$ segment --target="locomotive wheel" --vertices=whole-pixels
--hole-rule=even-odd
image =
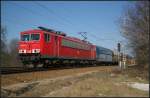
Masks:
[[[43,68],[48,68],[49,63],[43,63]]]
[[[24,69],[27,69],[28,67],[27,63],[26,65],[25,63],[23,66]]]
[[[48,68],[48,64],[43,64],[43,68]]]
[[[33,64],[33,68],[37,68],[37,65],[35,64]]]
[[[43,64],[43,68],[48,68],[48,66],[50,62],[47,60],[45,60]]]
[[[35,67],[32,65],[34,64],[26,64],[22,66],[24,67],[22,68],[27,69]]]

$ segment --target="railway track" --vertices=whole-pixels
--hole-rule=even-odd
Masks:
[[[1,74],[9,74],[20,73],[31,72],[36,71],[40,71],[44,70],[42,67],[41,69],[39,68],[34,69],[32,68],[33,69],[29,68],[15,67],[9,67],[11,68],[7,67],[2,67],[1,69],[0,67],[1,71]]]
[[[92,67],[96,67],[91,65],[92,66],[87,65],[89,66],[51,66],[47,68],[40,67],[34,68],[30,68],[16,67],[0,67],[1,74],[6,75],[4,74],[9,74],[22,73],[31,72],[42,71],[55,70],[69,69],[74,68],[79,68]]]

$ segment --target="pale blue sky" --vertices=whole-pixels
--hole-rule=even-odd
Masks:
[[[121,16],[123,12],[123,8],[129,3],[125,1],[73,1],[67,2],[69,1],[42,1],[44,2],[36,1],[6,1],[5,2],[1,2],[1,24],[6,26],[7,28],[8,34],[7,38],[9,42],[12,38],[19,38],[19,32],[31,29],[35,29],[38,26],[42,26],[65,32],[67,35],[77,37],[82,39],[82,37],[77,33],[80,32],[87,32],[88,41],[89,41],[94,44],[105,47],[111,49],[112,49],[116,48],[117,42],[123,40],[119,31],[119,26],[117,25],[117,21],[120,16]]]

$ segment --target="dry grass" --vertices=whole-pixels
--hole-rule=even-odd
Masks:
[[[65,76],[70,75],[74,75],[78,73],[84,73],[88,71],[95,71],[97,70],[103,72],[109,72],[114,68],[117,66],[99,66],[97,67],[88,67],[82,68],[68,69],[52,70],[46,71],[36,72],[26,73],[16,74],[2,75],[1,78],[1,84],[2,86],[15,84],[17,83],[28,82],[40,80],[49,78],[53,78]]]
[[[132,97],[130,96],[137,97],[148,97],[150,93],[136,89],[129,87],[124,83],[122,82],[144,82],[148,83],[148,81],[134,77],[134,75],[133,75],[136,71],[134,73],[132,68],[127,71],[121,71],[115,68],[112,69],[108,68],[99,69],[97,68],[91,70],[90,68],[90,73],[85,74],[85,72],[89,71],[89,69],[81,69],[60,71],[60,75],[63,71],[65,73],[63,73],[60,78],[51,80],[50,79],[47,74],[49,73],[50,77],[51,76],[53,75],[50,75],[51,72],[46,72],[45,74],[46,74],[44,78],[41,77],[45,75],[43,74],[41,74],[39,78],[38,75],[40,74],[33,74],[37,77],[35,79],[32,75],[33,79],[37,84],[32,87],[31,89],[24,91],[24,89],[23,88],[23,93],[20,94],[19,97],[33,97],[44,96],[48,97],[52,96],[54,97],[58,96],[71,97],[81,97],[85,96],[92,97],[101,96],[105,96],[110,97],[108,96],[115,97]],[[71,77],[63,78],[62,75],[63,76],[69,73]],[[59,76],[58,75],[58,72],[53,72],[56,73],[55,76]],[[78,73],[81,73],[78,75],[74,75]],[[12,92],[18,93],[16,92],[20,90],[15,91]],[[36,81],[34,80],[39,80],[40,78],[40,81]],[[47,78],[45,81],[44,79],[47,77]],[[13,94],[12,96],[17,96]],[[26,88],[30,88],[28,87],[23,87]],[[30,76],[29,80],[31,78]]]
[[[136,66],[131,66],[133,67],[130,67],[123,71],[122,72],[123,75],[127,75],[131,77],[135,77],[140,78],[144,80],[149,81],[149,70],[143,68],[143,69]]]
[[[60,96],[71,97],[75,97],[82,96],[80,97],[87,96],[93,97],[100,96],[111,96],[115,97],[126,96],[124,97],[132,96],[136,97],[137,96],[139,97],[148,96],[148,92],[141,91],[136,89],[131,88],[124,84],[121,84],[119,83],[123,81],[121,80],[117,80],[118,78],[119,77],[111,78],[105,74],[102,74],[106,76],[104,77],[99,78],[101,77],[98,75],[102,73],[96,73],[94,74],[93,75],[93,76],[86,79],[82,81],[80,81],[73,85],[67,88],[59,90],[54,93],[48,96]]]
[[[49,94],[47,94],[47,96],[60,97],[60,96],[67,97],[83,97],[87,96],[94,97],[102,96],[120,97],[122,96],[127,97],[132,96],[136,97],[136,96],[140,97],[144,97],[149,96],[149,93],[147,92],[142,91],[135,89],[132,88],[127,86],[126,84],[122,84],[121,82],[133,81],[133,79],[132,78],[126,79],[126,76],[116,75],[112,77],[111,75],[107,73],[103,73],[99,72],[100,73],[93,73],[92,76],[88,77],[85,79],[76,83],[75,84],[70,86],[66,88],[61,89]]]

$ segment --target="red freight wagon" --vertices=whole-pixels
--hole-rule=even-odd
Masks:
[[[40,29],[24,31],[25,32],[21,32],[21,39],[19,42],[19,54],[22,61],[25,64],[31,63],[35,65],[35,64],[40,63],[45,64],[49,63],[53,63],[55,61],[62,62],[66,60],[71,61],[78,61],[78,62],[82,61],[82,62],[84,61],[93,63],[95,61],[96,57],[96,46],[86,41],[81,40],[73,37],[69,37],[64,34],[66,33],[58,32],[50,29],[42,28],[44,27],[39,27]]]

